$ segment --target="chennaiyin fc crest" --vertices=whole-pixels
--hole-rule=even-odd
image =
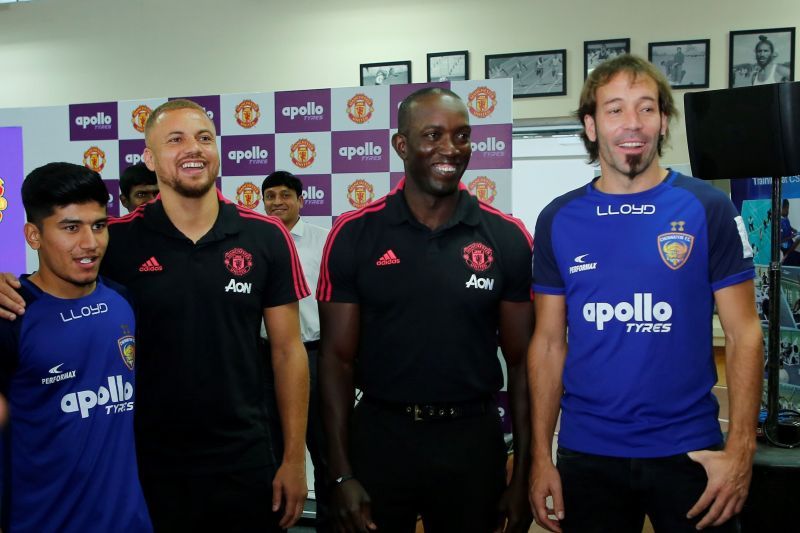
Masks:
[[[672,270],[676,270],[682,267],[687,261],[691,253],[695,237],[692,235],[684,232],[685,221],[670,221],[672,231],[658,235],[657,239],[659,254],[666,265]]]

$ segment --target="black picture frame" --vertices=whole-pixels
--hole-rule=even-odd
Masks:
[[[360,64],[359,72],[360,74],[360,86],[406,84],[411,83],[411,60],[406,61],[384,62]]]
[[[756,78],[761,84],[782,81],[794,81],[795,45],[795,28],[791,27],[780,28],[730,31],[729,41],[728,88],[753,85]],[[771,46],[773,54],[771,60],[764,68],[768,73],[765,81],[758,79],[760,67],[756,54],[756,46],[765,39]]]
[[[584,50],[583,54],[584,62],[584,80],[588,77],[589,73],[598,65],[607,59],[623,53],[630,53],[630,38],[617,38],[615,39],[608,39],[588,41],[584,41]]]
[[[433,82],[460,81],[469,80],[469,52],[466,50],[449,52],[427,53],[427,82]]]
[[[697,89],[709,87],[710,39],[697,39],[695,40],[688,40],[648,43],[648,60],[661,70],[673,89]]]
[[[566,95],[567,85],[567,72],[566,67],[567,53],[566,49],[487,55],[485,57],[485,79],[513,78],[513,98],[522,98]]]

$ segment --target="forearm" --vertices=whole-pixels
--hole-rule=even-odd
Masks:
[[[300,462],[305,460],[305,442],[309,396],[309,380],[308,357],[302,344],[299,339],[290,346],[282,350],[273,348],[272,355],[272,362],[275,379],[276,395],[280,417],[284,443],[284,462]]]
[[[347,452],[349,448],[348,431],[350,415],[352,411],[355,399],[355,394],[352,362],[345,362],[333,354],[325,354],[324,345],[319,362],[320,367],[319,380],[324,429],[326,434],[329,474],[329,479],[333,480],[341,476],[352,474],[352,469]]]
[[[560,408],[560,402],[563,391],[562,378],[563,366],[566,355],[566,345],[562,343],[556,345],[534,339],[529,356],[528,377],[531,391],[532,407],[531,411],[532,441],[531,453],[533,461],[551,461],[552,455],[552,442]]]
[[[530,465],[531,433],[530,401],[528,391],[528,385],[526,368],[524,363],[520,361],[515,366],[508,365],[508,387],[509,407],[511,412],[514,449],[514,458],[512,478],[512,482],[526,482]]]
[[[726,373],[729,402],[729,425],[726,449],[735,450],[753,455],[755,448],[755,432],[760,404],[763,378],[763,359],[762,334],[759,322],[753,319],[747,326],[742,328],[734,335],[726,336]]]

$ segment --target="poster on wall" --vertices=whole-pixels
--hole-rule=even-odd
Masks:
[[[18,127],[0,127],[0,244],[0,271],[19,274],[25,272],[26,263],[25,256],[25,243],[22,230],[25,220],[22,206],[20,190],[24,175],[23,170],[23,158],[22,129]]]

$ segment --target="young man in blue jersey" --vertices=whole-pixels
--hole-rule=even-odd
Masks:
[[[27,243],[39,254],[39,271],[21,278],[20,292],[27,304],[27,313],[15,322],[0,321],[0,383],[9,403],[10,423],[5,431],[8,471],[3,522],[3,531],[103,532],[108,531],[145,532],[152,530],[138,477],[133,432],[135,342],[132,333],[135,327],[133,311],[120,287],[97,276],[108,242],[106,203],[109,194],[99,174],[84,167],[68,163],[52,163],[31,171],[22,185],[22,198],[28,221],[23,228]]]
[[[585,82],[577,115],[584,125],[583,138],[592,161],[599,161],[602,175],[594,181],[553,201],[541,214],[536,225],[533,267],[537,324],[528,355],[533,408],[533,452],[531,502],[537,522],[553,532],[640,532],[647,514],[657,531],[736,531],[734,515],[742,509],[750,482],[763,362],[760,325],[755,311],[752,256],[743,222],[726,195],[703,182],[659,166],[659,159],[670,119],[677,114],[666,78],[653,65],[635,56],[623,55],[597,66]],[[716,303],[726,339],[726,369],[730,409],[728,437],[724,442],[718,422],[718,404],[711,391],[716,381],[710,323]],[[557,468],[552,463],[551,446],[560,406],[561,414]],[[552,497],[553,508],[548,510],[545,498]]]

